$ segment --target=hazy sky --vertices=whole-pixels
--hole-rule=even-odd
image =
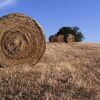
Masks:
[[[0,0],[0,16],[2,16],[9,13],[16,12],[23,13],[32,17],[38,21],[41,25],[43,28],[45,32],[46,38],[48,41],[48,37],[53,34],[54,34],[63,26],[78,26],[80,29],[84,34],[86,38],[85,38],[84,42],[99,42],[100,44],[100,0]]]

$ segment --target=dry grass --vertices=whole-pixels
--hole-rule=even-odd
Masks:
[[[17,66],[5,68],[0,68],[0,99],[3,100],[100,100],[100,44],[84,43],[68,43],[70,44],[62,43],[47,43],[47,48],[45,53],[42,58],[38,64],[32,67],[28,66]]]

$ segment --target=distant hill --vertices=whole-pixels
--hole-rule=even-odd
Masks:
[[[95,44],[95,43],[47,43],[46,49],[45,53],[42,58],[38,64],[32,67],[30,66],[20,66],[5,68],[0,68],[0,99],[3,100],[100,100],[100,43]]]

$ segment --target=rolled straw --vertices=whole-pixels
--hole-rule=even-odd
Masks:
[[[40,59],[44,53],[46,46],[44,33],[42,29],[38,23],[30,17],[26,16],[22,14],[17,13],[13,13],[4,16],[0,18],[0,63],[11,66],[24,64],[24,65],[28,64],[29,65],[33,65],[37,63]]]
[[[51,43],[56,42],[57,42],[57,36],[55,35],[51,35],[49,38],[49,42],[53,42]]]
[[[67,41],[68,43],[72,43],[76,41],[75,38],[75,36],[71,34],[68,34]]]

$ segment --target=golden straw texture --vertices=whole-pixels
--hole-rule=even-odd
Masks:
[[[57,42],[64,42],[64,35],[58,35],[57,38]]]
[[[40,59],[44,53],[45,49],[45,40],[44,31],[43,33],[42,29],[38,23],[30,17],[26,16],[22,14],[17,13],[13,13],[4,16],[0,18],[0,63],[3,64],[11,66],[16,65],[33,65],[37,63]]]
[[[68,34],[67,41],[69,43],[75,42],[76,40],[75,41],[75,36],[71,34]]]
[[[51,43],[56,42],[57,42],[57,36],[55,35],[51,35],[49,38],[49,42],[53,42]]]

